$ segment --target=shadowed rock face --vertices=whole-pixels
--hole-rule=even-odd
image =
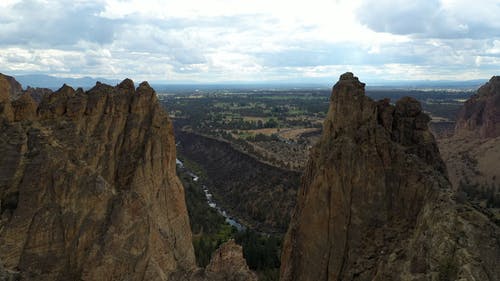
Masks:
[[[450,180],[459,193],[476,203],[483,205],[491,211],[496,220],[500,223],[500,209],[496,207],[494,198],[500,198],[500,169],[498,165],[500,161],[500,76],[493,76],[489,82],[479,88],[476,93],[465,102],[459,113],[455,134],[448,137],[439,139],[439,145],[442,156],[447,166]]]
[[[479,136],[483,138],[491,138],[500,136],[500,76],[493,76],[489,82],[479,88],[476,94],[467,100],[458,115],[456,126],[456,133],[471,132],[478,133]]]
[[[135,88],[133,82],[127,79],[116,87],[100,84],[86,92],[65,86],[55,92],[44,96],[38,106],[28,93],[11,102],[15,84],[10,77],[0,75],[0,261],[7,270],[19,271],[23,280],[167,280],[173,272],[194,270],[195,262],[183,189],[175,173],[175,147],[172,126],[167,114],[160,106],[154,91],[145,81]]]
[[[22,93],[22,87],[20,83],[16,81],[13,77],[5,75],[4,75],[0,73],[0,89],[3,95],[7,96],[7,97],[11,100],[17,99]]]
[[[285,239],[282,257],[281,280],[437,280],[454,280],[462,278],[466,280],[498,280],[500,273],[497,265],[500,260],[499,228],[470,206],[458,204],[453,200],[445,166],[441,159],[434,139],[427,127],[429,117],[423,113],[419,103],[411,98],[403,98],[393,105],[387,100],[376,102],[365,96],[364,85],[351,73],[345,73],[333,88],[329,111],[324,124],[323,136],[312,151],[299,191],[297,205]]]
[[[53,91],[47,88],[33,88],[29,86],[28,86],[25,92],[29,94],[37,104],[40,103],[44,96],[47,95],[51,94]]]

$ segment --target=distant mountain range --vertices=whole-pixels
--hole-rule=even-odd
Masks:
[[[117,80],[113,80],[101,78],[84,77],[80,78],[70,78],[50,76],[51,75],[34,74],[36,75],[15,75],[16,80],[20,82],[25,89],[28,86],[35,87],[55,89],[59,89],[64,83],[72,87],[76,88],[81,87],[85,89],[93,87],[97,81],[108,84],[112,85],[116,85],[121,81]]]
[[[330,83],[319,79],[311,79],[300,82],[288,81],[270,81],[248,82],[240,81],[213,83],[187,82],[157,81],[149,81],[154,88],[158,91],[169,91],[180,92],[187,91],[189,92],[198,90],[205,91],[225,89],[229,90],[240,89],[254,90],[259,89],[275,90],[292,89],[316,89],[323,88],[328,89],[331,87]],[[81,87],[85,89],[93,87],[97,81],[112,85],[118,84],[121,80],[115,79],[95,78],[91,77],[71,78],[59,77],[41,74],[34,74],[32,75],[14,75],[17,80],[26,88],[27,86],[45,88],[49,88],[55,90],[60,88],[63,84],[67,84],[75,88]],[[477,80],[456,81],[446,80],[419,80],[409,81],[379,80],[371,82],[369,88],[375,88],[420,89],[424,88],[433,89],[476,89],[487,81],[486,79],[479,79]]]
[[[166,81],[151,81],[151,85],[158,91],[186,92],[199,91],[224,90],[289,90],[318,89],[330,90],[332,86],[331,82],[324,80],[324,78],[318,79],[302,79],[300,82],[287,80],[277,81],[234,81],[209,83],[191,82],[182,82],[182,83]],[[368,80],[367,88],[372,90],[377,89],[385,90],[390,89],[431,89],[435,90],[440,89],[473,90],[477,89],[481,85],[487,82],[487,79],[478,79],[474,80],[380,80]]]
[[[385,88],[383,87],[392,88],[420,89],[424,88],[455,89],[476,89],[480,86],[488,81],[487,79],[478,79],[474,80],[455,81],[451,80],[425,80],[403,81],[393,81],[395,80],[378,81],[371,84],[370,88]]]

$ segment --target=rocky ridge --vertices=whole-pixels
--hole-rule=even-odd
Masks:
[[[32,98],[33,89],[22,90],[21,85],[11,77],[0,74],[0,278],[8,280],[20,278],[24,280],[171,280],[180,275],[195,277],[196,266],[182,185],[176,175],[175,146],[172,125],[166,112],[161,108],[153,89],[145,81],[136,88],[128,78],[115,87],[99,83],[87,92],[65,85],[54,93],[45,91],[39,104]],[[213,273],[210,278],[219,276]]]
[[[299,191],[297,205],[284,244],[282,256],[281,280],[500,280],[500,232],[498,227],[469,205],[456,202],[434,138],[426,126],[430,118],[423,113],[419,103],[412,98],[403,98],[393,105],[388,100],[374,101],[365,96],[364,85],[350,72],[341,76],[337,84],[333,87],[329,111],[323,126],[323,135],[312,151]]]
[[[493,76],[489,81],[489,82],[479,88],[476,94],[472,95],[465,103],[458,115],[455,129],[456,133],[465,133],[469,132],[476,133],[483,138],[491,138],[500,136],[500,76]]]

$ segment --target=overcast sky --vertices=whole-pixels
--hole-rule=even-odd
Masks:
[[[187,81],[204,82],[244,81],[333,81],[344,71],[352,71],[364,81],[391,80],[459,80],[484,79],[500,74],[500,0],[301,0],[70,0],[0,0],[0,72],[13,75],[38,73],[74,77],[87,76],[120,79],[127,77],[138,80],[177,82]]]

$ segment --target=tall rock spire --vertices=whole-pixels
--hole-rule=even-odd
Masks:
[[[403,98],[393,105],[387,100],[376,102],[365,95],[364,86],[351,72],[342,75],[333,88],[329,110],[324,125],[323,135],[318,143],[312,150],[299,192],[297,206],[285,240],[282,257],[281,280],[418,280],[430,280],[433,275],[450,274],[457,277],[472,276],[496,280],[500,273],[491,261],[499,261],[498,239],[477,240],[477,236],[486,229],[493,235],[499,230],[479,213],[468,209],[483,226],[476,228],[465,227],[470,224],[457,211],[446,174],[446,170],[433,137],[427,127],[429,117],[423,113],[419,103],[414,98]],[[472,266],[463,260],[474,258],[485,261],[484,266]],[[464,234],[469,244],[463,246],[458,239]],[[489,249],[482,258],[478,249],[482,247]],[[446,265],[453,267],[453,272],[447,272]]]

